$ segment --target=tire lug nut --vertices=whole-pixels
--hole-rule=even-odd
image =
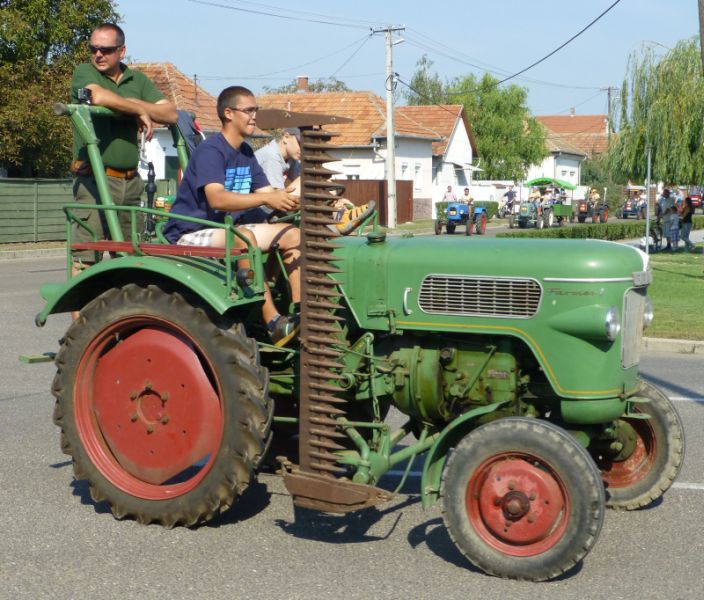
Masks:
[[[131,422],[136,422],[138,418],[138,414],[135,412],[130,417]]]
[[[535,522],[535,516],[531,514],[527,518],[528,523],[532,523],[531,524]]]
[[[537,496],[536,496],[535,492],[532,492],[529,497],[530,502],[535,500]]]
[[[515,481],[511,480],[508,484],[508,489],[512,491],[515,490],[516,486],[516,485]]]
[[[144,384],[144,387],[146,391],[151,391],[152,389],[152,382],[148,380],[146,380]]]
[[[169,398],[169,394],[166,392],[165,392],[160,395],[160,400],[161,398],[162,402],[166,402]]]
[[[153,433],[154,429],[153,425],[148,425],[146,429],[147,433],[149,434]]]
[[[168,424],[169,420],[169,417],[166,415],[161,418],[161,423],[164,425]]]
[[[129,394],[130,399],[134,401],[135,400],[137,399],[138,395],[138,393],[134,391]]]

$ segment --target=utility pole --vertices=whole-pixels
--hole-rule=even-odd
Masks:
[[[390,230],[396,227],[397,206],[396,200],[395,154],[395,139],[393,95],[395,85],[392,53],[394,42],[392,38],[393,31],[404,31],[405,27],[398,27],[388,26],[383,28],[371,29],[373,34],[384,32],[386,36],[386,78],[385,82],[386,96],[386,125],[387,139],[386,168],[387,190],[387,226]]]

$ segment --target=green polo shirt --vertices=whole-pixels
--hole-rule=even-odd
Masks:
[[[120,118],[93,116],[93,122],[96,134],[99,140],[99,147],[105,167],[118,169],[134,169],[138,163],[138,131],[137,122],[134,116],[130,115]],[[140,71],[130,69],[121,63],[123,74],[118,84],[100,72],[90,63],[78,65],[74,70],[71,86],[71,103],[78,103],[77,90],[91,84],[96,84],[125,98],[134,98],[153,103],[164,99],[164,95],[160,92],[149,78]],[[75,159],[88,160],[87,150],[80,137],[74,129],[73,144],[73,155]]]

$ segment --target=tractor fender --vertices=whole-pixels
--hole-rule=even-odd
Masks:
[[[212,260],[188,258],[171,258],[143,256],[125,256],[99,262],[64,283],[58,284],[47,284],[41,287],[40,294],[46,303],[35,319],[36,326],[43,326],[50,314],[79,310],[86,304],[107,290],[124,284],[137,282],[145,284],[163,285],[173,290],[179,290],[199,297],[218,314],[223,314],[233,306],[262,301],[263,294],[253,288],[248,295],[236,286],[232,290],[228,290],[224,268],[217,268]],[[236,296],[231,291],[239,292]]]
[[[439,499],[442,475],[450,448],[454,447],[467,433],[476,427],[474,420],[480,417],[495,411],[511,400],[502,401],[479,407],[464,413],[452,421],[444,428],[428,451],[423,467],[421,478],[421,495],[422,505],[425,510],[430,507]]]

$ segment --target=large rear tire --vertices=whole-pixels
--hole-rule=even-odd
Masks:
[[[484,211],[479,217],[475,225],[475,229],[476,233],[481,235],[485,234],[487,226],[487,222],[488,220],[487,215]]]
[[[435,235],[440,235],[442,231],[442,224],[439,220],[435,220],[434,223],[434,229]]]
[[[509,417],[481,426],[462,439],[450,456],[443,475],[443,516],[450,535],[461,552],[474,564],[488,573],[505,578],[539,581],[554,578],[571,568],[586,556],[598,538],[604,519],[604,490],[599,471],[587,451],[566,431],[547,422],[521,417]]]
[[[625,438],[631,438],[632,450],[627,456],[619,456],[615,459],[605,452],[589,448],[602,474],[606,486],[607,506],[617,509],[631,510],[647,506],[662,496],[670,487],[680,471],[684,458],[685,443],[683,425],[675,407],[666,395],[651,383],[641,382],[640,395],[648,398],[651,402],[634,404],[632,410],[649,416],[649,419],[623,418],[622,422],[627,426],[622,429]]]
[[[56,360],[57,372],[51,389],[56,398],[54,421],[61,429],[61,449],[72,457],[75,477],[88,482],[93,500],[107,502],[116,518],[133,518],[143,524],[157,522],[167,527],[191,526],[207,521],[230,507],[249,485],[270,440],[273,405],[268,393],[268,371],[260,366],[257,348],[240,327],[219,327],[206,311],[188,302],[178,293],[168,293],[155,286],[142,287],[133,284],[108,290],[85,307],[69,329]]]

